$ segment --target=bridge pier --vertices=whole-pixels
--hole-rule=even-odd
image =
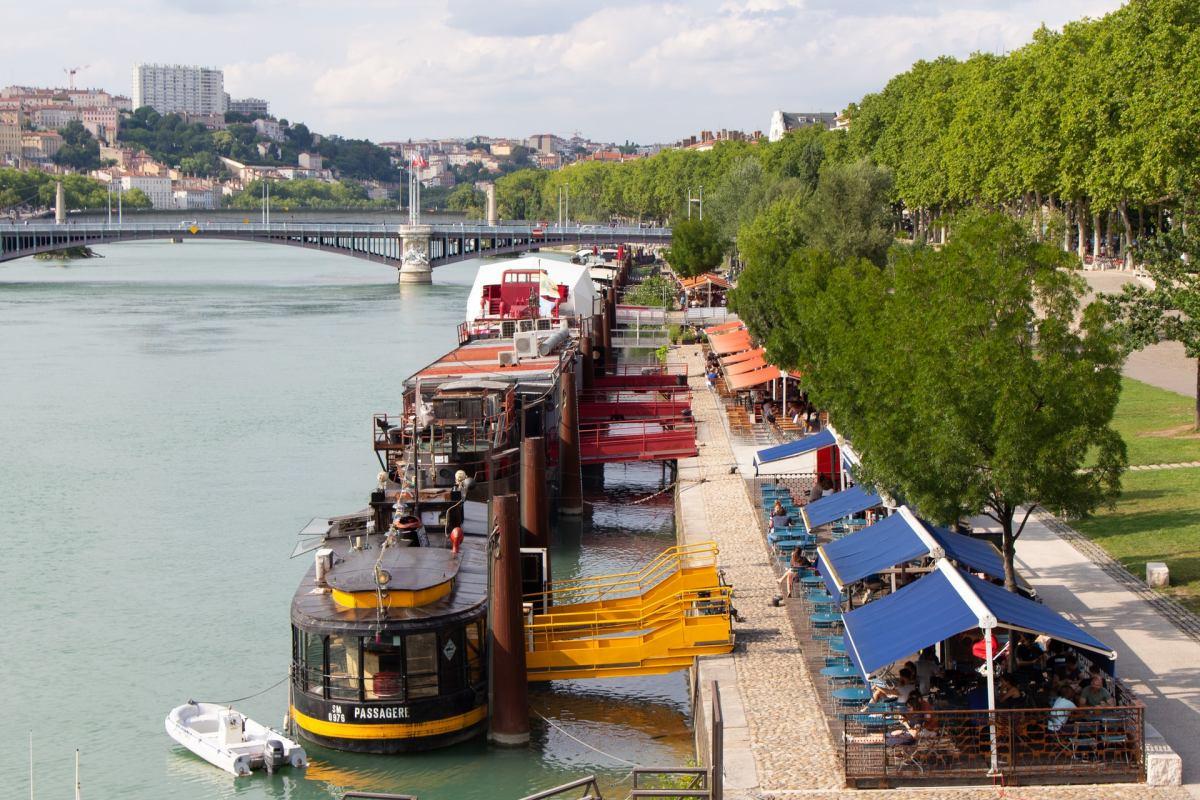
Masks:
[[[400,284],[432,284],[432,271],[429,255],[429,249],[433,228],[429,225],[401,225],[399,231],[402,244],[402,261],[397,279]]]

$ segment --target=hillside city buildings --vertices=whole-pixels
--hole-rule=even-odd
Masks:
[[[197,66],[138,64],[133,68],[133,103],[136,108],[147,106],[151,107],[161,114],[176,113],[199,115],[224,114],[226,110],[226,95],[224,91],[224,76],[221,70]]]
[[[260,97],[231,98],[225,90],[223,70],[208,67],[138,63],[133,69],[132,98],[97,89],[53,88],[10,86],[0,90],[0,165],[64,172],[54,159],[65,143],[59,131],[77,121],[99,142],[102,167],[89,174],[119,190],[140,189],[157,209],[220,208],[222,198],[243,190],[252,181],[314,180],[328,182],[340,180],[339,172],[316,151],[323,137],[312,132],[310,149],[283,164],[290,126],[271,116],[269,101]],[[619,145],[593,141],[576,133],[566,136],[541,131],[522,138],[481,136],[380,142],[397,169],[415,169],[424,188],[451,188],[461,179],[480,184],[519,166],[554,170],[578,161],[623,162],[647,157],[667,148],[707,151],[722,142],[757,142],[764,138],[762,131],[704,130],[668,145]],[[187,123],[199,123],[211,130],[223,130],[234,123],[226,119],[226,113],[239,114],[238,121],[253,125],[257,164],[221,156],[221,175],[212,179],[185,174],[120,141],[121,116],[146,105],[161,114],[177,114]],[[771,116],[766,139],[777,141],[789,131],[809,126],[845,127],[850,123],[845,113],[776,111]],[[400,184],[359,180],[372,200],[398,196]]]

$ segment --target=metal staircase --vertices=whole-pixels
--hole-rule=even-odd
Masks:
[[[549,607],[548,613],[534,615],[526,626],[528,678],[533,681],[660,674],[689,667],[696,656],[726,653],[733,649],[734,637],[731,627],[732,588],[724,584],[716,565],[717,548],[713,542],[670,548],[637,573],[624,573],[553,584],[546,592],[525,597],[537,607]]]

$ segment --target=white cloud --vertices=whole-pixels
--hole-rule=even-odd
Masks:
[[[1086,15],[1099,16],[1120,5],[1118,0],[916,0],[905,5],[877,0],[451,0],[417,1],[347,0],[336,5],[308,0],[121,0],[101,5],[49,0],[39,5],[15,4],[5,12],[6,26],[24,33],[7,41],[0,83],[62,84],[64,60],[91,65],[76,81],[129,93],[131,67],[137,60],[222,66],[231,95],[267,97],[276,113],[322,131],[382,140],[432,135],[509,134],[577,130],[605,140],[669,141],[705,128],[764,128],[773,109],[836,110],[881,86],[917,59],[948,53],[962,58],[976,50],[1001,51],[1021,46],[1042,21],[1053,27]]]

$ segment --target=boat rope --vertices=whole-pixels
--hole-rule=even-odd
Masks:
[[[636,768],[641,766],[636,763],[608,753],[578,738],[565,729],[546,717],[535,709],[531,709],[536,716],[558,731],[574,741],[593,751],[613,760]]]
[[[290,673],[275,683],[260,691],[253,694],[225,701],[201,701],[204,702],[210,702],[215,705],[229,706],[234,703],[253,698],[261,695],[277,687],[289,679]]]

